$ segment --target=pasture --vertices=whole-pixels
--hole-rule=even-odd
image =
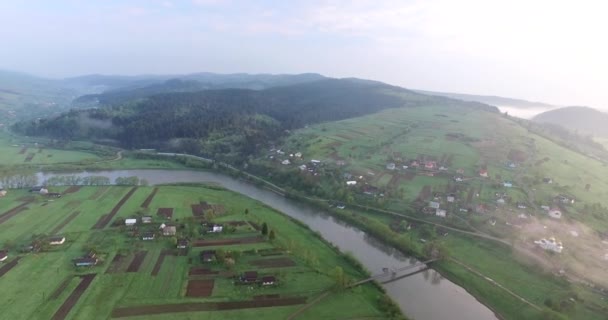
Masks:
[[[23,190],[13,189],[0,200],[0,215],[17,207],[24,208],[0,222],[0,245],[9,252],[9,259],[0,266],[8,266],[0,278],[0,286],[6,299],[0,301],[0,307],[9,319],[100,319],[119,318],[148,319],[160,318],[189,319],[196,317],[228,319],[239,317],[252,318],[284,319],[326,290],[333,291],[328,300],[303,312],[297,319],[383,317],[377,300],[384,294],[372,285],[365,285],[354,291],[338,290],[333,273],[336,266],[341,267],[348,279],[360,279],[366,276],[310,231],[281,214],[253,200],[228,191],[192,186],[116,187],[51,187],[51,192],[63,193],[61,198],[51,198]],[[75,267],[72,260],[90,252],[96,252],[97,266]],[[161,223],[176,226],[176,235],[164,236],[159,227]],[[65,244],[49,245],[45,241],[51,235],[65,236]],[[252,282],[242,283],[241,276],[249,271],[257,271],[258,279]],[[223,233],[206,232],[210,222],[224,226]],[[172,218],[156,215],[159,208],[173,208]],[[215,249],[214,261],[203,261],[201,253]],[[272,239],[260,233],[261,226],[265,222],[274,235]],[[187,249],[176,249],[177,238],[190,240]],[[194,216],[192,204],[202,204],[203,216]],[[128,227],[123,223],[126,218],[138,218],[138,225]],[[37,241],[41,247],[32,252],[22,249]],[[273,276],[274,283],[262,286],[260,279]],[[260,241],[232,244],[233,240],[253,238]],[[155,233],[154,240],[142,241],[143,233]],[[141,216],[152,216],[152,223],[142,224]],[[192,246],[197,242],[211,242],[212,246]]]

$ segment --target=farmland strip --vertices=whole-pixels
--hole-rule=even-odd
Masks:
[[[138,272],[147,254],[147,251],[140,251],[135,254],[135,255],[131,263],[128,267],[126,271],[127,272]]]
[[[26,207],[30,202],[31,201],[27,201],[7,211],[1,215],[0,216],[0,224],[4,223],[5,222],[12,217],[16,215],[22,211],[26,210],[28,208]]]
[[[29,153],[25,159],[24,158],[24,162],[29,162],[34,158],[35,154],[36,153]]]
[[[291,298],[265,299],[260,299],[244,301],[214,302],[190,303],[155,305],[115,308],[110,315],[114,318],[140,316],[169,313],[189,312],[208,311],[235,310],[240,309],[271,307],[296,305],[306,303],[306,297],[295,297]]]
[[[49,299],[53,300],[58,298],[61,294],[67,287],[71,281],[73,277],[74,276],[68,276],[68,277],[61,282],[61,283],[54,292],[50,295]]]
[[[160,268],[161,268],[165,258],[165,256],[175,254],[170,250],[162,250],[159,256],[151,273],[152,276],[157,276],[160,270]]]
[[[92,229],[103,229],[112,219],[117,213],[120,209],[133,194],[137,189],[137,187],[133,187],[117,204],[112,210],[110,213],[104,216],[94,225]]]
[[[62,193],[64,194],[68,194],[78,192],[81,188],[81,186],[71,186]]]
[[[18,264],[18,262],[21,258],[20,257],[16,257],[14,260],[6,264],[0,268],[0,278]]]
[[[123,266],[123,264],[125,256],[119,253],[120,254],[116,254],[111,263],[105,273],[107,274],[112,273],[116,273],[120,272]]]
[[[155,196],[159,188],[155,187],[148,197],[145,200],[142,204],[141,207],[144,208],[148,208],[150,204]]]
[[[97,200],[102,194],[108,190],[109,186],[102,186],[104,187],[100,187],[95,191],[96,192],[87,199],[91,200]]]
[[[216,246],[217,245],[226,245],[247,244],[263,242],[262,238],[258,236],[253,237],[246,237],[230,239],[208,240],[198,240],[193,242],[192,246],[195,247]]]
[[[63,228],[80,214],[80,211],[75,211],[51,231],[50,234],[52,235],[56,234]]]
[[[79,299],[89,286],[97,274],[87,274],[81,276],[82,280],[53,316],[51,320],[61,320],[65,319],[68,314],[74,306],[78,301]]]
[[[251,261],[250,264],[258,267],[259,268],[274,268],[291,267],[296,265],[296,263],[291,259],[286,257],[282,257],[280,258],[262,259]]]

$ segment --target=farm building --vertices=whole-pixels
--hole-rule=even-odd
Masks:
[[[542,248],[546,250],[551,251],[558,253],[561,253],[563,249],[563,246],[561,242],[557,241],[556,240],[556,239],[552,237],[548,239],[549,240],[543,238],[537,241],[534,241],[534,243],[539,245]]]
[[[209,225],[208,228],[207,232],[214,233],[221,233],[223,230],[223,226],[218,224],[211,224],[213,225]]]
[[[287,158],[285,161],[284,159],[281,163],[284,165],[289,165],[290,163],[290,162]]]
[[[551,208],[549,206],[545,205],[541,205],[541,209],[542,209],[546,211],[550,211]]]
[[[509,188],[513,187],[513,183],[508,181],[504,181],[506,182],[503,182],[503,186]]]
[[[29,191],[30,192],[38,192],[38,193],[43,189],[45,188],[42,186],[36,186],[32,187]]]
[[[7,192],[6,190],[2,189],[0,189],[0,197],[2,197],[6,196]]]
[[[489,176],[488,171],[487,169],[480,169],[479,172],[479,176],[486,178]]]
[[[60,193],[53,192],[49,192],[45,194],[47,197],[56,198],[61,198],[62,194]]]
[[[426,161],[425,164],[425,169],[432,170],[436,168],[437,167],[437,163],[434,161]]]
[[[132,218],[130,219],[125,219],[125,225],[128,226],[132,226],[136,224],[137,223],[137,219]]]
[[[275,285],[277,281],[276,277],[274,276],[263,276],[261,280],[261,284],[264,286],[268,286]]]
[[[307,168],[308,167],[304,164],[302,166],[301,164],[298,168],[302,171],[305,171]]]
[[[258,278],[258,272],[256,271],[247,271],[243,273],[244,274],[240,277],[240,281],[243,283],[252,283],[257,282]]]
[[[395,170],[395,163],[389,163],[386,165],[386,169],[391,170]]]
[[[322,162],[319,160],[318,160],[313,159],[309,161],[314,165],[320,164]]]
[[[353,186],[357,184],[357,181],[351,180],[353,181],[348,181],[345,183],[349,186]]]
[[[82,258],[78,258],[73,260],[74,265],[77,267],[85,267],[94,266],[97,264],[98,260],[97,258],[91,257],[84,257]]]
[[[165,226],[163,229],[163,235],[166,236],[174,236],[176,233],[176,227],[174,226]]]
[[[553,179],[551,178],[545,178],[544,177],[543,182],[547,184],[551,184],[553,183]]]
[[[430,203],[429,201],[429,207],[433,208],[434,209],[438,209],[440,207],[440,203],[438,202],[431,201]]]
[[[39,193],[42,195],[44,195],[48,193],[49,193],[48,189],[43,188],[41,189],[40,189]]]
[[[517,202],[517,208],[520,209],[526,209],[527,207],[528,206],[524,203],[519,202],[518,204]]]
[[[152,217],[150,216],[143,216],[141,219],[142,223],[147,224],[152,223]]]
[[[142,240],[148,241],[150,240],[154,240],[155,236],[153,232],[146,232],[142,234]]]
[[[8,252],[3,250],[1,251],[0,252],[0,262],[3,262],[7,260],[8,258]]]
[[[556,219],[560,219],[562,215],[562,214],[561,210],[557,209],[558,208],[554,208],[550,210],[549,211],[548,213],[549,217]]]
[[[212,262],[216,260],[215,250],[205,250],[200,253],[200,256],[201,262]]]
[[[60,236],[56,236],[48,239],[50,245],[60,245],[64,243],[65,243],[65,237]]]
[[[302,157],[302,153],[301,152],[297,152],[293,155],[297,158],[301,158]]]
[[[177,248],[179,249],[183,249],[187,248],[187,247],[189,243],[187,239],[178,239],[177,244]]]
[[[456,198],[457,197],[453,194],[449,194],[446,199],[448,203],[449,202],[455,202]]]
[[[464,177],[461,175],[457,175],[453,177],[454,181],[459,182],[460,182],[464,181]]]
[[[437,209],[436,212],[436,216],[442,217],[446,217],[447,213],[446,210],[441,209]]]

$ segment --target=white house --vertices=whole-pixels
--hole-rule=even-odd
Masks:
[[[43,194],[48,194],[49,191],[47,190],[49,189],[41,188],[39,192],[39,193],[45,195]]]
[[[437,209],[436,212],[436,216],[442,217],[446,217],[447,213],[446,210],[441,209]]]
[[[505,204],[505,199],[503,198],[499,198],[498,200],[497,198],[497,203],[500,204]]]
[[[281,163],[284,165],[289,165],[290,163],[290,162],[287,158],[285,161],[284,159]]]
[[[541,205],[541,209],[545,210],[546,211],[550,211],[550,207],[546,205]]]
[[[505,181],[504,183],[503,181],[503,186],[509,188],[513,187],[513,186],[512,182]]]
[[[558,253],[561,253],[563,249],[563,246],[561,242],[552,237],[553,238],[545,239],[544,238],[533,242],[538,245],[542,248],[546,250],[551,251]]]
[[[65,243],[65,237],[57,236],[55,237],[53,237],[49,238],[49,244],[52,245],[60,245],[64,243]]]
[[[5,251],[0,251],[0,262],[3,262],[7,260],[8,258],[8,253]]]
[[[313,159],[309,161],[314,164],[318,164],[322,162],[319,160],[318,160]]]
[[[396,165],[394,164],[396,163],[389,163],[386,165],[386,169],[391,170],[395,170]]]
[[[137,223],[137,219],[132,218],[130,219],[125,219],[125,225],[128,226],[132,226],[136,224]]]
[[[447,196],[447,202],[451,202],[451,203],[455,202],[455,195],[451,194]]]
[[[297,152],[293,155],[297,158],[301,158],[302,157],[302,153],[301,152]]]
[[[223,231],[223,226],[219,225],[213,225],[212,228],[210,228],[209,232],[215,233],[219,233]]]
[[[432,201],[430,202],[429,203],[429,207],[436,209],[439,209],[440,205],[440,204],[441,203]]]
[[[347,181],[346,184],[349,186],[353,186],[357,184],[357,181],[353,181],[355,180],[351,181]]]
[[[7,192],[6,190],[2,189],[0,189],[0,197],[2,197],[6,196]]]
[[[549,211],[548,213],[549,217],[556,219],[560,219],[562,215],[562,213],[559,209],[555,208],[554,208],[550,210]]]
[[[300,165],[299,168],[302,172],[303,171],[307,169],[307,167],[304,163],[303,165]]]

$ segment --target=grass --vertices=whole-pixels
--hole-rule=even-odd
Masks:
[[[267,294],[312,297],[334,286],[332,271],[337,266],[342,267],[349,278],[363,278],[363,274],[332,248],[318,238],[310,229],[304,228],[287,217],[260,203],[229,191],[187,186],[161,186],[148,211],[155,217],[154,225],[140,228],[157,229],[161,220],[155,214],[158,207],[175,207],[173,221],[177,223],[194,224],[189,206],[202,200],[225,206],[226,213],[213,219],[217,221],[247,221],[266,222],[276,235],[274,242],[267,241],[257,244],[220,247],[224,250],[240,252],[236,258],[236,264],[230,269],[218,262],[208,265],[199,261],[199,253],[210,248],[191,248],[187,256],[166,256],[157,276],[152,276],[151,272],[161,251],[173,247],[171,239],[160,237],[153,241],[144,241],[129,236],[124,227],[110,227],[100,230],[90,230],[100,216],[110,211],[131,187],[111,187],[97,200],[88,200],[97,191],[97,187],[84,187],[76,192],[50,202],[37,194],[27,209],[0,225],[0,243],[9,248],[9,261],[18,256],[22,257],[18,265],[0,278],[0,284],[7,299],[0,301],[4,315],[12,319],[49,319],[80,281],[73,276],[83,273],[97,273],[97,276],[68,315],[67,319],[107,319],[115,307],[189,302],[250,300],[254,295]],[[376,301],[384,294],[371,284],[352,291],[340,291],[330,295],[329,299],[305,312],[300,319],[326,319],[363,317],[367,316],[384,317]],[[216,275],[214,293],[208,298],[184,297],[188,278],[188,270],[192,267],[208,267],[223,272],[230,271],[236,274],[249,270],[257,270],[262,274],[273,274],[281,280],[279,286],[264,288],[235,286],[232,279]],[[179,319],[208,318],[212,319],[253,318],[283,319],[301,306],[291,306],[244,310],[171,314],[171,318]],[[22,254],[17,249],[29,243],[32,234],[47,234],[74,211],[82,212],[61,230],[67,240],[66,244],[36,253]],[[278,247],[297,264],[293,267],[256,269],[249,261],[263,258],[256,250]],[[142,249],[148,252],[138,273],[104,273],[118,252],[131,256]],[[152,187],[140,187],[117,213],[115,220],[146,214],[140,206],[151,191]],[[91,268],[77,269],[70,264],[72,259],[81,256],[89,247],[94,247],[102,261],[99,265]],[[22,202],[18,199],[31,194],[24,190],[10,190],[9,194],[0,200],[0,210],[6,211]],[[258,235],[251,226],[240,226],[235,234],[213,235],[218,238]],[[55,300],[49,298],[60,284],[71,277],[67,287]],[[170,315],[133,317],[137,319],[161,319]],[[56,187],[54,191],[62,191],[66,187]],[[126,264],[130,263],[130,258],[125,258]]]

